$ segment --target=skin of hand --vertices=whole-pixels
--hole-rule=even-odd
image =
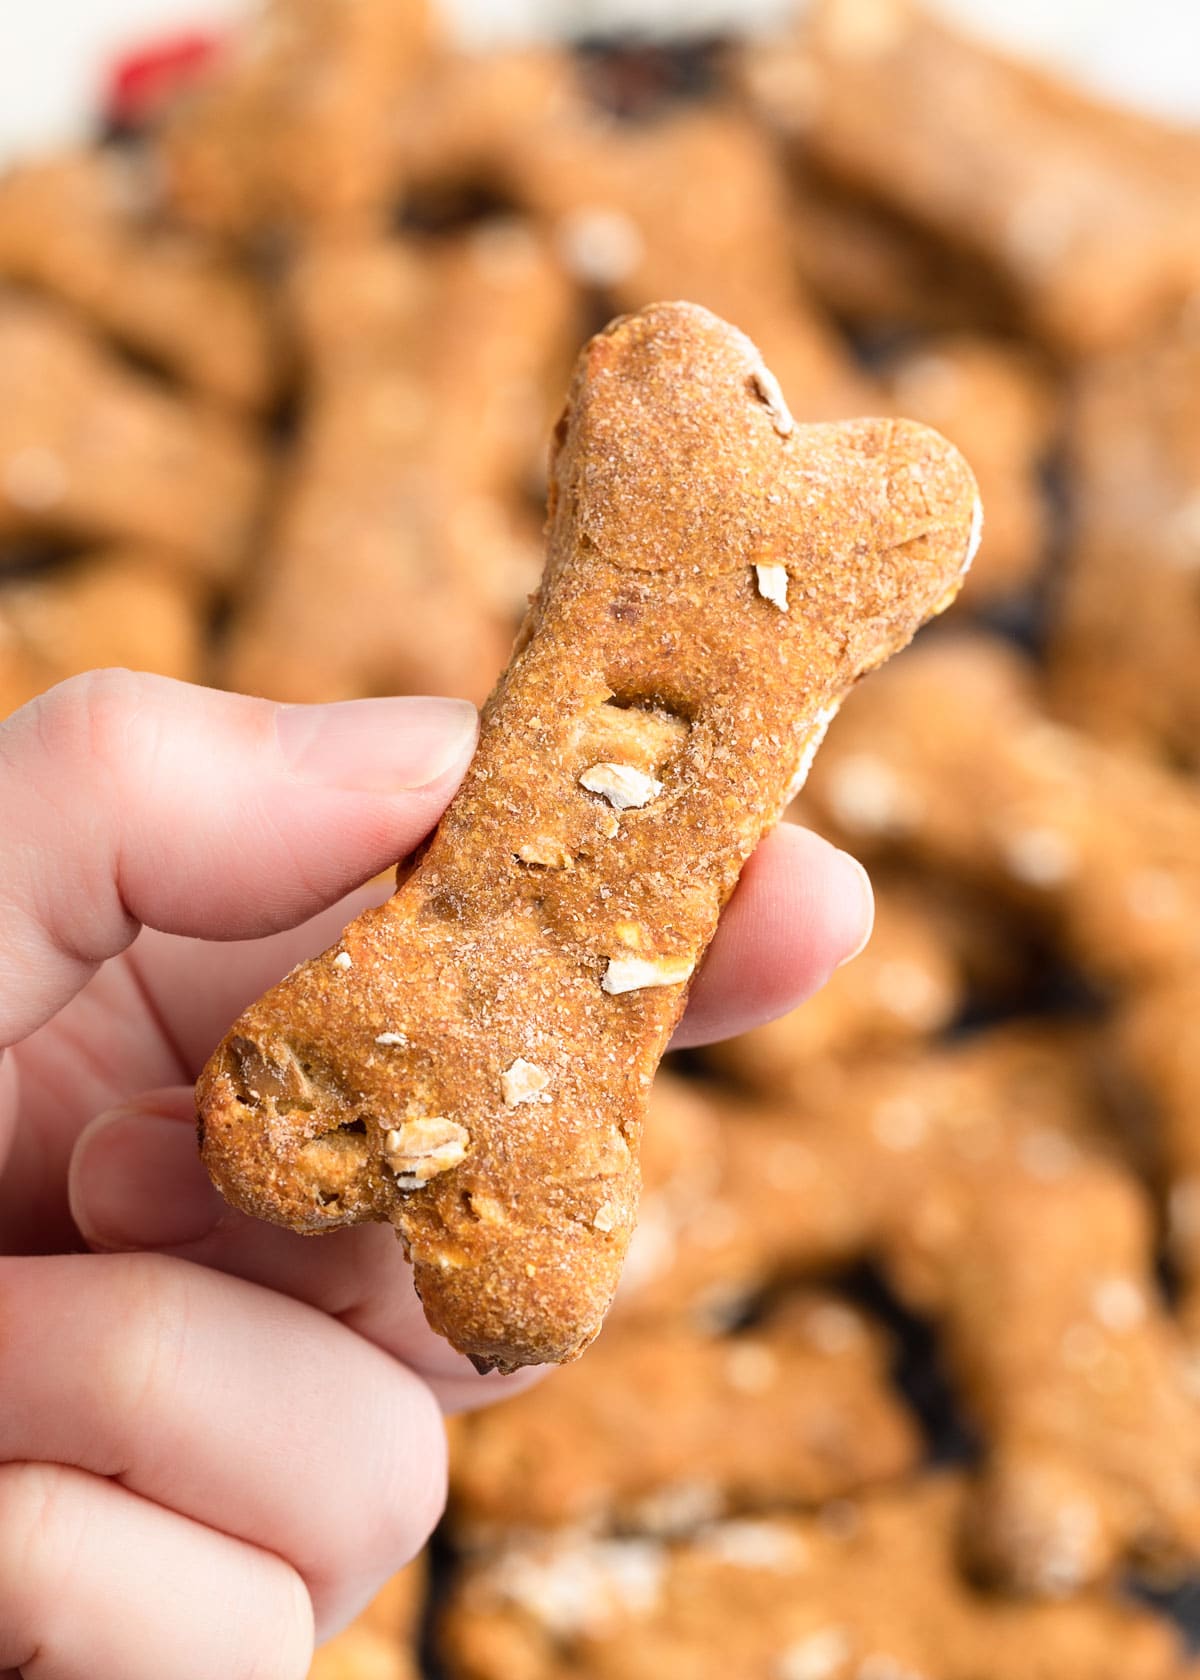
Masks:
[[[119,671],[101,671],[61,684],[0,726],[0,1680],[210,1680],[213,1675],[303,1680],[315,1641],[333,1634],[423,1543],[442,1510],[446,1472],[442,1411],[484,1403],[530,1379],[482,1378],[426,1327],[395,1235],[376,1225],[309,1239],[247,1219],[216,1196],[197,1158],[191,1082],[230,1019],[297,961],[323,948],[386,883],[359,887],[419,844],[452,795],[473,751],[477,715],[467,703],[406,697],[294,708]],[[806,831],[783,826],[752,857],[700,974],[678,1042],[692,1044],[732,1033],[793,1007],[867,940],[873,908],[862,867]]]

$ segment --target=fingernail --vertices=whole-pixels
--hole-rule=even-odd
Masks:
[[[180,1121],[132,1110],[113,1110],[93,1122],[77,1143],[71,1163],[69,1188],[72,1214],[83,1235],[94,1247],[118,1251],[179,1247],[209,1234],[229,1208],[212,1185],[200,1161],[194,1128]]]
[[[874,893],[867,871],[858,859],[843,851],[838,851],[837,855],[844,877],[844,893],[848,906],[853,905],[854,927],[860,930],[857,937],[857,942],[837,966],[843,966],[858,957],[869,943],[873,930],[875,911]]]
[[[462,763],[473,749],[479,718],[474,706],[463,700],[432,697],[397,697],[359,700],[312,706],[280,706],[276,714],[278,738],[287,767],[300,779],[330,787],[363,792],[390,792],[423,788]]]

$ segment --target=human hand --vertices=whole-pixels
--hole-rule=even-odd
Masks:
[[[442,1509],[445,1473],[441,1411],[509,1393],[522,1379],[481,1378],[425,1325],[399,1245],[386,1227],[359,1227],[314,1241],[245,1218],[216,1196],[196,1155],[191,1081],[230,1019],[298,960],[324,947],[383,886],[350,890],[417,846],[452,794],[474,746],[475,712],[463,703],[405,698],[296,709],[116,671],[67,682],[0,726],[0,1048],[0,1265],[0,1680],[208,1680],[213,1674],[303,1677],[314,1638],[334,1632],[419,1548]],[[698,979],[677,1043],[736,1032],[796,1004],[866,939],[872,910],[862,870],[817,837],[788,826],[768,837],[747,867]]]

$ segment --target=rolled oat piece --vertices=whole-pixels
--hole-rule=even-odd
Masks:
[[[636,1214],[639,1138],[649,1085],[741,867],[797,788],[843,694],[954,598],[974,546],[980,516],[973,477],[957,452],[930,430],[890,419],[798,428],[750,340],[698,306],[674,303],[619,320],[585,347],[554,442],[547,569],[507,671],[486,707],[477,756],[423,859],[388,904],[354,921],[334,948],[299,968],[238,1020],[203,1072],[197,1091],[205,1160],[216,1183],[238,1207],[305,1232],[368,1220],[391,1220],[406,1244],[430,1324],[484,1369],[572,1359],[595,1337],[611,1299]]]

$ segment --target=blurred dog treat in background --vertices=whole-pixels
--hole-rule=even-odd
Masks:
[[[487,694],[540,569],[546,449],[578,343],[612,314],[675,296],[710,306],[756,339],[798,419],[906,415],[942,429],[974,465],[986,505],[983,546],[955,616],[845,705],[794,815],[867,858],[879,886],[874,942],[795,1015],[676,1062],[652,1093],[642,1214],[609,1328],[579,1365],[452,1429],[452,1508],[434,1548],[316,1657],[317,1680],[995,1680],[1158,1680],[1186,1674],[1187,1593],[1134,1608],[1128,1581],[1164,1588],[1200,1575],[1200,133],[1113,107],[993,48],[909,0],[816,0],[778,37],[665,44],[594,40],[466,54],[423,0],[264,0],[216,50],[188,54],[149,99],[120,98],[120,130],[0,176],[0,716],[72,673],[114,662],[300,702],[402,691]]]

